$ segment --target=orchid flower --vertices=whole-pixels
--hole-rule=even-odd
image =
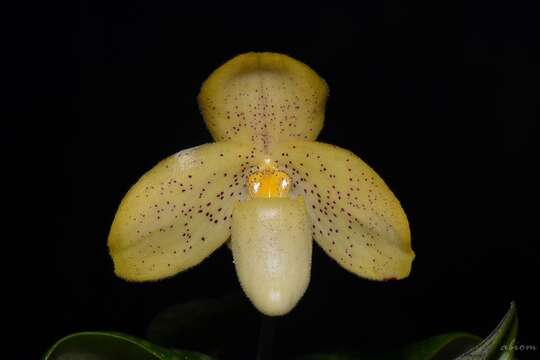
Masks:
[[[332,258],[345,269],[363,278],[374,280],[402,279],[409,275],[413,258],[408,221],[399,201],[376,172],[349,150],[314,141],[322,129],[328,88],[326,82],[306,65],[285,55],[273,53],[247,53],[234,58],[215,70],[202,86],[198,99],[203,118],[215,142],[180,151],[162,161],[140,178],[124,197],[118,209],[109,234],[108,244],[116,275],[128,281],[149,281],[167,278],[198,264],[229,239],[237,275],[244,292],[259,311],[272,316],[283,315],[295,307],[307,288],[310,278],[313,239]]]

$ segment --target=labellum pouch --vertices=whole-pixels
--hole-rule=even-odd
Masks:
[[[297,303],[304,293],[309,283],[311,266],[312,246],[311,226],[303,199],[279,198],[255,198],[236,205],[233,212],[233,220],[231,244],[236,270],[241,286],[248,297],[259,311],[271,316],[282,315],[290,311]]]

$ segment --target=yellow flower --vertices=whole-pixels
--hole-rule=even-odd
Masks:
[[[234,58],[216,70],[203,84],[198,99],[204,120],[215,142],[184,150],[161,161],[133,186],[121,202],[110,231],[108,243],[117,276],[130,281],[145,281],[166,278],[198,264],[229,239],[240,284],[256,308],[267,315],[281,315],[290,311],[304,294],[309,282],[313,239],[336,261],[347,270],[364,278],[375,280],[402,279],[409,275],[413,258],[408,221],[399,202],[381,178],[359,158],[347,150],[315,141],[323,125],[325,104],[328,93],[326,82],[306,65],[285,55],[270,53],[247,53]]]

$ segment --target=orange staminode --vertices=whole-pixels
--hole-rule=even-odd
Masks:
[[[248,177],[248,187],[251,197],[258,198],[282,198],[287,197],[291,186],[291,179],[286,173],[272,168],[266,168],[253,174]]]

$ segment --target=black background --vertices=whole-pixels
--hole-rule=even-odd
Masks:
[[[395,192],[409,216],[416,258],[410,278],[397,282],[378,283],[361,280],[341,268],[316,247],[310,288],[294,312],[278,321],[274,353],[277,359],[301,353],[345,349],[381,350],[443,332],[462,330],[486,336],[515,299],[521,320],[519,343],[540,346],[537,330],[539,249],[538,238],[536,131],[539,103],[540,57],[535,8],[514,5],[510,8],[476,5],[420,3],[389,1],[364,2],[346,7],[301,4],[253,3],[242,6],[201,2],[84,1],[67,6],[48,3],[22,6],[3,13],[12,19],[4,24],[4,64],[1,133],[6,221],[4,228],[6,298],[14,305],[4,308],[14,342],[25,341],[25,347],[13,348],[21,359],[37,358],[55,340],[72,332],[86,330],[115,330],[143,336],[150,319],[164,307],[198,297],[217,297],[239,288],[228,248],[219,249],[199,267],[158,283],[130,284],[114,277],[105,242],[117,206],[130,185],[159,160],[177,151],[210,141],[195,100],[201,83],[214,69],[233,56],[246,51],[284,52],[310,65],[328,82],[331,94],[327,106],[326,123],[319,139],[354,151],[374,168]],[[258,328],[253,328],[230,345],[248,357],[255,353]],[[230,332],[246,333],[231,322]],[[519,353],[520,359],[539,354]]]

